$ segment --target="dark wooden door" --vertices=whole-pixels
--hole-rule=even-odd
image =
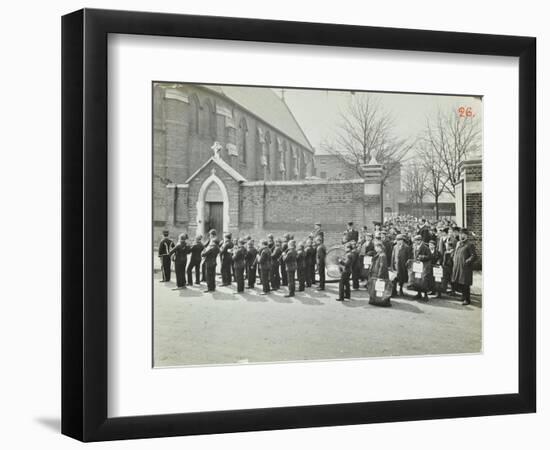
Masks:
[[[208,225],[209,229],[215,229],[220,237],[223,232],[223,202],[209,202],[209,214]]]

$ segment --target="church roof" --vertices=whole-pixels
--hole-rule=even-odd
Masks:
[[[266,123],[282,132],[297,143],[303,146],[313,152],[313,148],[288,106],[275,92],[273,89],[266,87],[251,87],[222,85],[203,85],[203,87],[226,97],[243,107]]]
[[[185,182],[187,184],[194,178],[206,167],[212,162],[219,166],[223,170],[227,173],[238,182],[243,182],[247,180],[238,172],[234,169],[227,163],[222,159],[218,157],[212,156],[188,178]]]

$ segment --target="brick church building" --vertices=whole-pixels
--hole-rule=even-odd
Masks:
[[[248,203],[241,191],[244,182],[301,181],[315,174],[313,148],[286,104],[269,88],[162,83],[155,83],[153,89],[153,117],[154,175],[153,184],[154,224],[156,229],[165,227],[201,234],[209,228],[227,231],[234,231],[254,222],[252,210],[258,207]],[[256,192],[256,188],[250,186],[249,192]]]

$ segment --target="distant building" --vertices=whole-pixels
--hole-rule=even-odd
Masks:
[[[398,164],[391,175],[386,180],[382,189],[383,214],[385,219],[399,215],[399,202],[401,199],[401,164]]]
[[[354,165],[345,161],[342,157],[331,152],[325,149],[315,149],[314,159],[316,168],[316,175],[322,179],[352,179],[360,177]]]
[[[424,217],[428,219],[436,219],[436,208],[434,196],[430,194],[426,194],[421,205],[417,203],[410,202],[410,196],[406,191],[402,191],[399,196],[398,210],[400,215],[405,215],[409,214],[418,217]],[[443,217],[452,219],[456,218],[455,198],[450,193],[445,192],[440,195],[438,200],[439,212],[439,218]]]

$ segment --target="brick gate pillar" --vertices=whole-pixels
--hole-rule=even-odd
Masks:
[[[478,260],[476,265],[481,265],[482,255],[482,159],[474,158],[461,162],[459,168],[460,168],[461,180],[463,184],[463,202],[462,207],[464,218],[463,224],[470,231],[471,237],[475,244],[478,255]]]
[[[362,165],[362,170],[364,181],[364,223],[368,226],[374,221],[383,221],[382,210],[381,185],[383,173],[383,165],[378,163],[374,157],[373,157],[369,163]]]

